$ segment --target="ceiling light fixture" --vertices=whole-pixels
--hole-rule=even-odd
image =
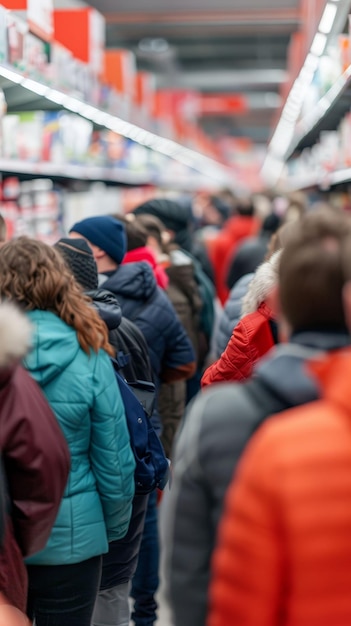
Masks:
[[[265,180],[269,179],[271,185],[274,178],[275,184],[278,182],[282,168],[276,167],[275,172],[267,176],[268,171],[273,162],[284,163],[291,148],[296,130],[296,125],[302,110],[303,103],[314,77],[315,72],[318,68],[320,57],[324,54],[328,39],[327,35],[332,31],[338,13],[338,9],[336,3],[339,0],[331,0],[326,6],[319,24],[318,30],[313,40],[308,54],[298,76],[294,82],[283,108],[280,119],[277,125],[267,150],[267,155],[261,173]],[[326,102],[323,101],[322,106],[318,108],[318,116],[322,115],[326,110]],[[303,119],[300,123],[302,131],[308,126]],[[311,114],[315,116],[315,111]]]
[[[330,33],[332,29],[336,14],[337,10],[337,6],[329,2],[326,6],[324,11],[318,28],[319,32],[326,34],[326,35]]]
[[[327,41],[327,36],[323,33],[317,32],[313,40],[311,47],[310,52],[318,57],[322,56],[324,52]]]

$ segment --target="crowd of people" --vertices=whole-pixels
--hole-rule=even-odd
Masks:
[[[347,626],[351,623],[350,564],[351,554],[351,403],[348,399],[348,369],[351,365],[351,216],[327,205],[320,209],[295,196],[282,206],[272,201],[261,212],[253,199],[242,201],[225,191],[217,197],[201,197],[199,202],[169,198],[152,199],[125,215],[97,215],[79,221],[53,246],[22,236],[7,242],[4,221],[0,222],[0,626],[130,626],[154,626],[157,621],[157,595],[161,579],[175,626]],[[171,467],[170,480],[144,491],[137,480],[138,464],[128,408],[116,379],[116,366],[130,388],[141,383],[153,394],[150,406],[141,401]]]

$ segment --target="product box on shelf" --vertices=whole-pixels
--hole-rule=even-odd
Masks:
[[[6,8],[18,13],[28,24],[31,31],[45,41],[50,41],[53,34],[53,18],[54,0],[1,0],[1,4]]]
[[[42,80],[46,81],[49,74],[49,56],[50,54],[49,45],[45,42],[31,33],[26,33],[24,37],[23,48],[23,61],[22,70],[26,75],[38,80]]]
[[[44,112],[29,112],[27,113],[19,113],[6,115],[3,120],[3,155],[5,159],[14,159],[26,161],[37,162],[41,160],[43,133],[43,124]]]
[[[7,31],[8,25],[8,14],[7,10],[0,5],[0,63],[5,64],[8,60],[8,35]]]
[[[7,15],[8,26],[7,30],[8,36],[8,60],[9,64],[15,66],[20,71],[24,71],[24,42],[26,33],[28,33],[28,25],[13,13],[9,12]]]
[[[89,65],[96,76],[100,76],[103,71],[103,53],[105,46],[105,21],[102,15],[97,11],[89,6],[80,8],[56,9],[54,12],[54,38],[72,52],[74,57]]]

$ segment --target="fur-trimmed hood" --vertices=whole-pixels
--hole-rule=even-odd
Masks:
[[[9,303],[0,303],[0,369],[6,369],[25,356],[31,346],[32,327],[29,321],[25,315],[18,310],[20,309]]]
[[[279,250],[267,261],[260,265],[256,271],[249,285],[248,290],[242,301],[242,305],[241,318],[256,311],[261,303],[265,302],[272,289],[277,285],[278,281],[279,265],[281,254],[281,250]]]

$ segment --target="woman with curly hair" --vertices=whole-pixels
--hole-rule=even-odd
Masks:
[[[106,327],[83,294],[57,251],[43,243],[23,237],[4,244],[0,252],[0,298],[15,302],[25,311],[34,328],[33,349],[24,361],[25,368],[41,387],[56,416],[67,441],[71,456],[71,469],[61,506],[46,547],[27,561],[29,580],[28,615],[39,626],[89,626],[100,581],[101,555],[108,551],[108,542],[122,537],[127,533],[134,489],[134,460],[130,447],[124,409],[109,356],[111,349],[108,343]]]

